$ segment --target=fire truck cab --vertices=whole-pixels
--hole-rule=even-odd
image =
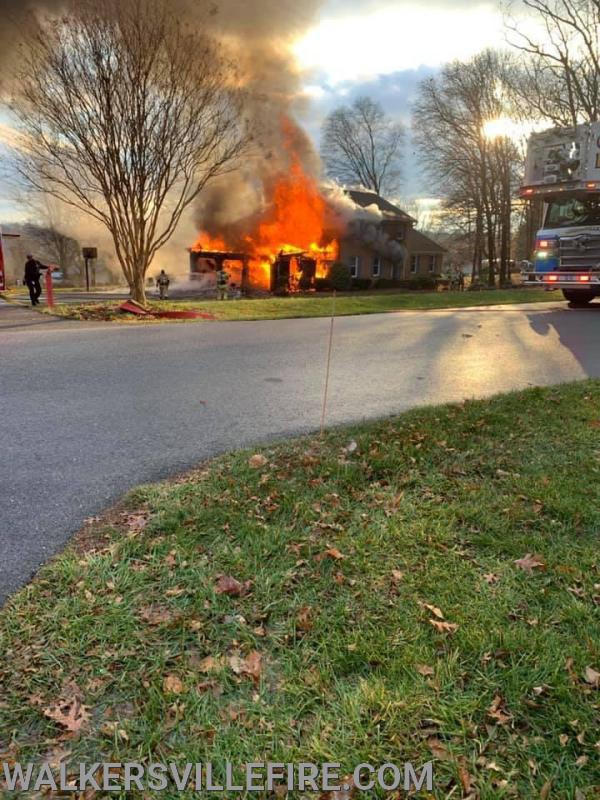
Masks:
[[[549,288],[560,288],[566,299],[576,306],[585,306],[600,294],[600,122],[568,128],[559,128],[532,134],[528,144],[526,167],[526,183],[521,189],[521,197],[543,201],[543,227],[537,232],[533,259],[523,271],[523,282],[527,285],[543,285]]]

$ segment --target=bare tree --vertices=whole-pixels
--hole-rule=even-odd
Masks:
[[[512,84],[525,114],[530,118],[534,116],[549,120],[558,126],[573,125],[585,121],[594,121],[600,118],[600,44],[598,32],[600,28],[600,0],[519,0],[508,4],[507,26],[509,42],[528,56],[513,73]],[[513,13],[517,8],[538,25],[539,34],[532,33],[530,27],[514,21]]]
[[[404,129],[401,124],[387,117],[382,107],[368,97],[360,97],[350,106],[339,107],[330,113],[323,124],[321,153],[329,176],[348,184],[359,184],[379,194],[393,194],[399,189],[401,152],[404,139]]]
[[[445,209],[464,216],[463,228],[471,238],[474,275],[478,275],[485,255],[488,261],[488,283],[494,286],[497,270],[501,285],[507,280],[510,258],[512,203],[522,161],[517,145],[506,135],[490,135],[487,124],[507,116],[509,99],[506,92],[503,75],[510,62],[505,56],[493,51],[484,51],[466,63],[454,62],[445,66],[438,77],[426,80],[421,84],[414,112],[414,130],[423,165],[431,180],[445,196]]]
[[[213,177],[233,168],[250,138],[241,116],[242,98],[235,86],[235,69],[221,54],[217,43],[205,35],[186,28],[163,0],[78,0],[59,18],[45,20],[23,54],[14,107],[24,134],[20,171],[27,184],[83,211],[103,223],[112,235],[116,254],[134,299],[145,303],[144,278],[156,252],[171,238],[184,212]]]

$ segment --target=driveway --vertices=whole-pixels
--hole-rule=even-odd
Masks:
[[[177,324],[144,327],[48,320],[26,310],[0,305],[0,399],[2,411],[0,442],[0,600],[28,580],[42,562],[61,549],[86,518],[95,515],[136,484],[165,478],[221,451],[315,430],[320,421],[329,319]],[[412,406],[491,395],[500,391],[600,376],[600,305],[581,311],[556,304],[386,314],[339,318],[335,324],[328,421],[330,426],[399,412]]]

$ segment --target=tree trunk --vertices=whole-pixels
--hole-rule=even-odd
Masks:
[[[130,284],[131,298],[142,305],[146,306],[145,283],[143,271],[135,269],[132,282]]]

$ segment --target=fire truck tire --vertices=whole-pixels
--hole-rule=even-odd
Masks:
[[[595,290],[581,290],[575,289],[571,290],[563,289],[563,294],[566,300],[574,307],[582,307],[588,305],[593,300],[596,295]]]

